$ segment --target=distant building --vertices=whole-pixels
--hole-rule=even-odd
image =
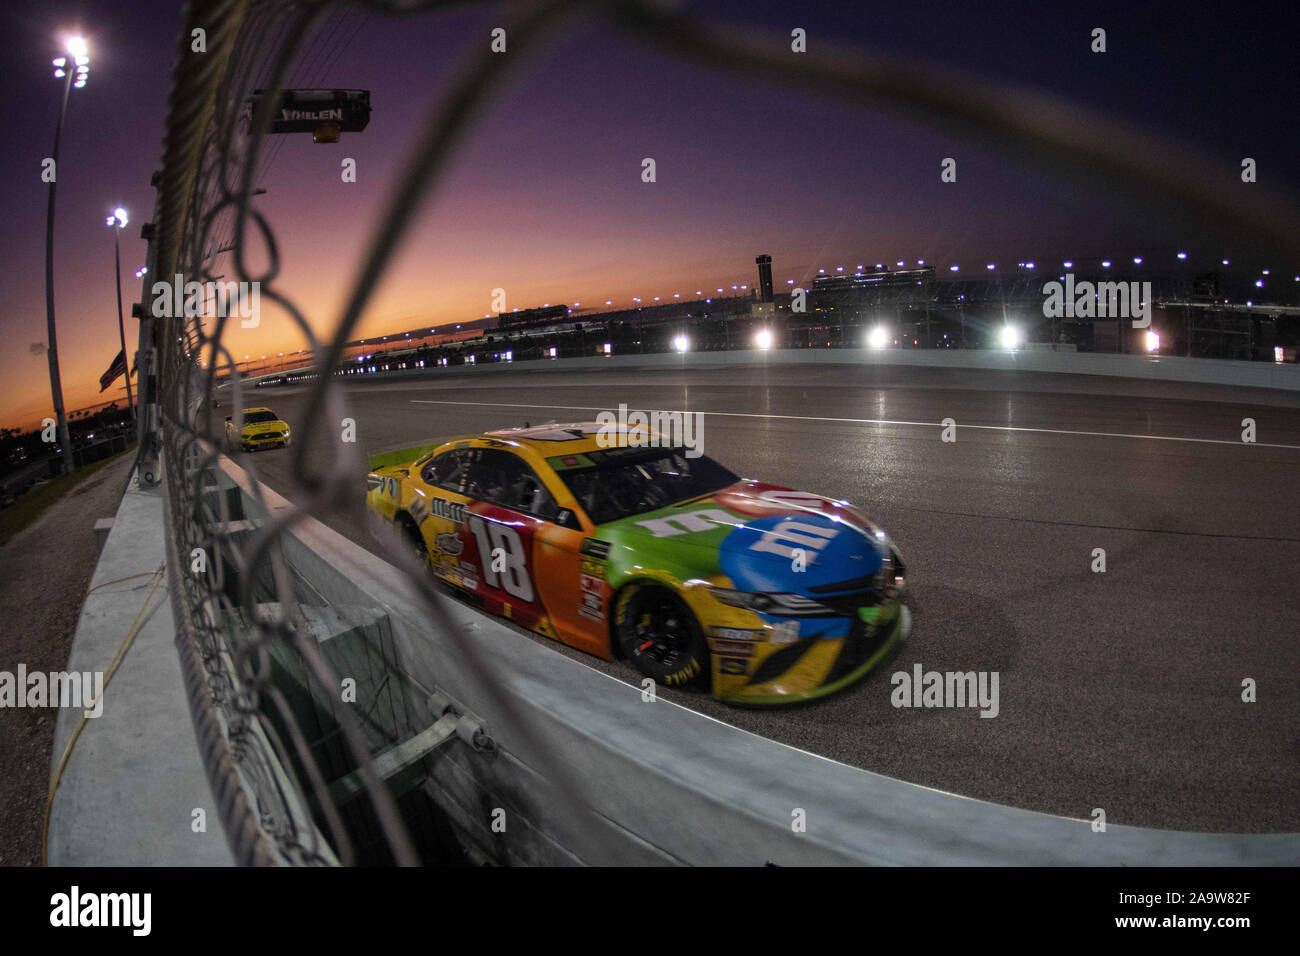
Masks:
[[[553,306],[515,311],[500,314],[498,328],[503,330],[516,329],[558,321],[568,317],[569,309],[567,305],[562,304]]]
[[[934,281],[935,271],[932,265],[910,269],[890,270],[849,274],[840,273],[815,276],[812,283],[812,289],[816,292],[854,291],[905,286],[925,285]]]
[[[759,301],[765,303],[773,302],[773,284],[771,262],[771,255],[763,254],[757,257],[755,261],[758,266],[759,282]]]

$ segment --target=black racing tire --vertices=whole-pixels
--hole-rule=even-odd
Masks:
[[[704,633],[694,614],[678,594],[666,586],[650,583],[632,583],[619,592],[614,609],[614,635],[620,652],[643,674],[666,686],[682,687],[705,682],[711,677],[710,654]]]

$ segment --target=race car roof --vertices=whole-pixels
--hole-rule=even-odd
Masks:
[[[545,425],[497,430],[485,433],[484,438],[512,441],[525,445],[544,457],[551,457],[557,455],[583,453],[605,447],[598,439],[601,429],[605,429],[606,441],[611,434],[624,435],[630,430],[623,424],[603,425],[597,421],[572,423],[551,423]],[[646,439],[658,439],[658,432],[651,428],[647,428],[637,436]]]

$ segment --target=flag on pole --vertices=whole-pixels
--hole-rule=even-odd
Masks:
[[[127,366],[124,351],[119,351],[109,368],[100,378],[101,389],[101,393],[105,390],[120,376],[126,372]]]

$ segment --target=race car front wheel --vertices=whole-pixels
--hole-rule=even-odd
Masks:
[[[615,605],[615,634],[621,653],[631,661],[642,674],[668,686],[683,686],[708,679],[709,673],[709,650],[702,630],[692,611],[675,592],[665,586],[650,584],[632,584],[621,592]]]
[[[396,519],[404,541],[418,561],[426,568],[432,567],[429,553],[425,542],[414,520],[407,513],[401,512]]]

